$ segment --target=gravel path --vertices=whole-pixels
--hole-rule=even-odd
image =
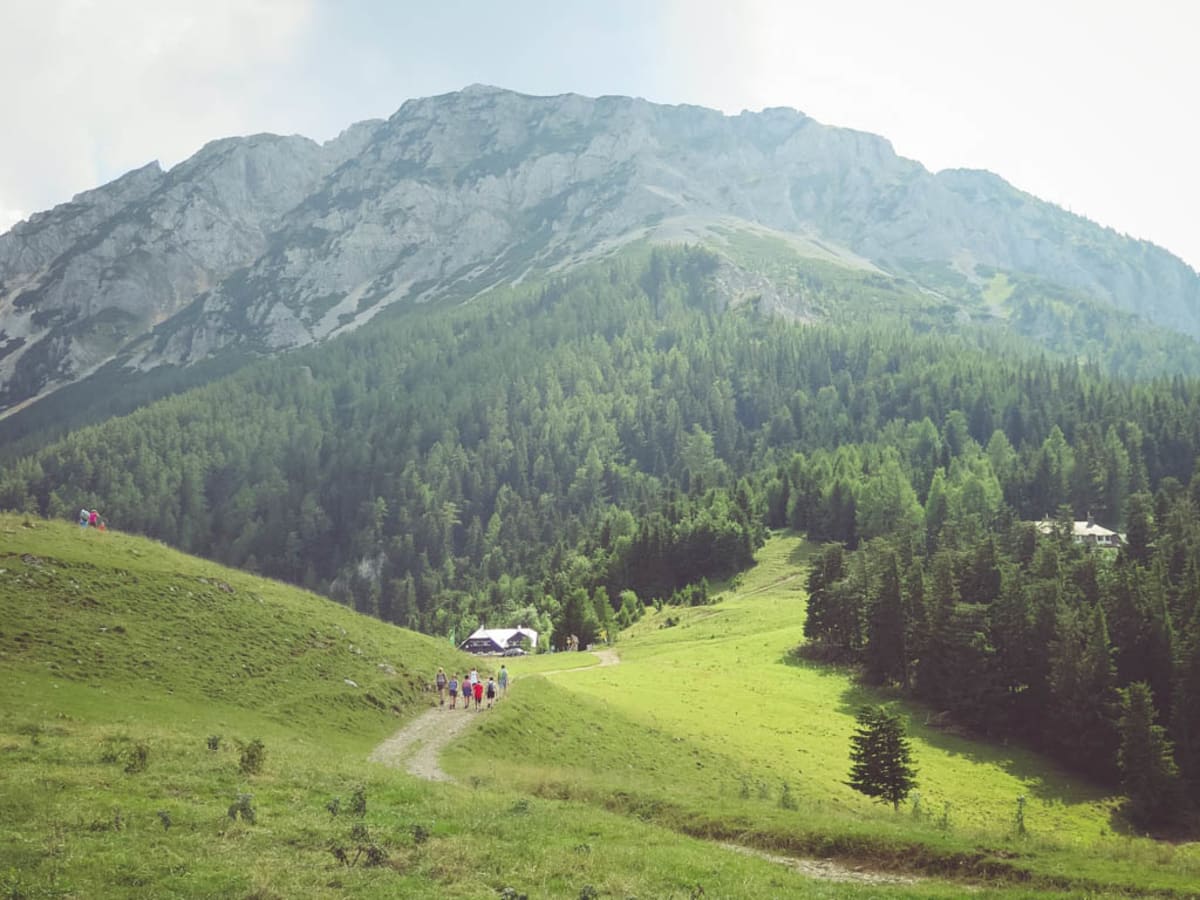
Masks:
[[[453,739],[475,723],[480,713],[476,711],[435,707],[420,715],[378,746],[369,756],[369,760],[405,770],[422,779],[443,782],[454,782],[453,778],[439,767],[438,759],[441,752]],[[615,650],[608,648],[594,651],[599,660],[597,664],[577,669],[557,670],[539,674],[546,675],[616,665],[620,661]]]
[[[416,777],[439,782],[454,782],[453,778],[440,768],[438,761],[441,751],[457,736],[478,722],[482,713],[477,711],[434,707],[420,715],[378,746],[370,755],[370,761],[404,769]],[[828,860],[785,857],[730,843],[722,843],[723,848],[783,865],[805,876],[825,881],[883,885],[906,885],[918,883],[919,879],[905,875],[873,871]],[[616,650],[607,648],[594,652],[600,661],[592,666],[538,673],[544,676],[620,664]]]
[[[453,778],[441,769],[438,761],[441,751],[455,737],[476,723],[485,712],[435,707],[422,714],[375,748],[368,759],[394,767],[402,767],[411,774],[426,780],[452,782]]]

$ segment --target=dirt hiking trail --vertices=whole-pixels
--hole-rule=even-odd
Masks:
[[[454,782],[453,778],[440,767],[438,760],[443,749],[457,736],[478,721],[478,717],[488,711],[454,709],[439,706],[427,710],[376,747],[369,756],[369,760],[405,770],[415,776],[428,780],[442,782]],[[615,665],[620,661],[615,649],[605,648],[594,652],[600,661],[592,666],[537,673],[544,676]]]
[[[412,775],[431,781],[454,782],[453,778],[441,769],[438,761],[441,751],[458,735],[476,723],[482,712],[471,709],[433,707],[420,715],[378,746],[369,756],[369,760],[397,768],[402,767]]]
[[[439,757],[443,749],[456,737],[480,721],[486,710],[439,707],[427,710],[383,742],[370,755],[368,760],[404,770],[417,777],[436,782],[455,782],[454,778],[440,768]],[[869,870],[863,867],[855,867],[828,859],[822,860],[782,856],[730,843],[721,843],[720,847],[782,865],[804,876],[823,881],[884,885],[912,885],[922,880],[907,875]],[[533,674],[547,676],[617,665],[620,661],[616,651],[610,648],[593,651],[600,661],[592,665],[569,669],[553,670]]]

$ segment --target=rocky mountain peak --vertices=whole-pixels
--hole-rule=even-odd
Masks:
[[[165,174],[155,163],[30,219],[0,239],[0,409],[81,376],[112,358],[143,366],[196,361],[233,344],[267,352],[317,341],[362,324],[388,305],[469,296],[645,238],[717,242],[728,228],[766,229],[798,237],[831,259],[870,260],[880,269],[913,277],[922,264],[963,266],[963,260],[1046,279],[1186,333],[1200,335],[1200,280],[1191,269],[1159,248],[1124,238],[1017,190],[992,174],[951,169],[934,175],[876,135],[825,126],[793,109],[775,108],[729,116],[697,106],[666,106],[628,97],[534,96],[474,84],[459,92],[408,101],[386,120],[355,124],[323,146],[301,136],[256,135],[215,140]]]

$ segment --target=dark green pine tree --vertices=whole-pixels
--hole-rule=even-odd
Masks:
[[[1017,568],[1010,565],[1003,571],[999,595],[987,612],[988,641],[994,650],[994,664],[997,687],[1002,692],[1000,713],[1005,727],[1015,730],[1035,712],[1028,707],[1031,698],[1030,685],[1033,679],[1034,632],[1032,611],[1024,587],[1025,580]]]
[[[839,544],[830,544],[823,548],[819,557],[813,562],[807,581],[808,600],[804,632],[805,637],[811,640],[820,641],[826,639],[829,615],[830,588],[844,577],[844,548]]]
[[[1163,727],[1155,724],[1155,712],[1150,686],[1143,682],[1136,682],[1121,691],[1121,715],[1118,726],[1120,737],[1117,761],[1127,799],[1125,813],[1131,823],[1141,829],[1169,824],[1175,813],[1179,786],[1178,772],[1172,754],[1172,747]]]
[[[1129,498],[1126,511],[1126,539],[1121,551],[1121,558],[1130,560],[1141,565],[1147,565],[1150,561],[1153,527],[1152,523],[1153,507],[1153,499],[1148,493],[1134,493]]]
[[[906,572],[904,587],[904,616],[906,628],[905,645],[907,656],[905,664],[904,684],[906,688],[911,686],[912,678],[916,665],[922,656],[929,639],[930,628],[925,593],[925,579],[923,567],[920,559],[915,559]]]
[[[1176,747],[1176,756],[1187,793],[1194,803],[1200,803],[1200,608],[1184,632],[1173,701],[1171,731]]]
[[[929,627],[928,638],[917,666],[917,679],[916,690],[919,696],[933,704],[943,703],[948,695],[949,684],[954,675],[955,609],[959,598],[952,553],[941,551],[933,556],[927,601]]]
[[[882,562],[876,594],[868,614],[866,644],[864,650],[865,677],[874,684],[905,681],[907,655],[905,644],[906,631],[897,552],[887,551]]]
[[[857,716],[857,731],[851,738],[850,757],[852,764],[848,786],[861,793],[892,804],[895,811],[916,785],[916,771],[912,765],[910,744],[906,737],[900,717],[884,708],[863,706]]]
[[[986,604],[993,602],[1000,593],[1001,576],[997,561],[994,539],[989,534],[978,543],[964,574],[961,590],[963,601]]]
[[[1116,774],[1117,737],[1115,723],[1117,712],[1116,674],[1103,610],[1097,607],[1090,610],[1064,611],[1059,622],[1059,637],[1051,660],[1050,683],[1051,693],[1047,735],[1060,757],[1095,777],[1107,780]]]

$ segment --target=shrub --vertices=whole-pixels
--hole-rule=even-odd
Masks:
[[[246,744],[239,743],[240,755],[239,768],[242,773],[248,775],[261,773],[265,760],[265,746],[261,740],[256,739]]]
[[[256,811],[252,803],[253,796],[249,794],[239,794],[236,800],[228,809],[227,814],[232,820],[236,821],[240,815],[242,820],[252,825],[256,823]]]
[[[148,766],[149,748],[144,742],[138,742],[130,750],[124,770],[128,774],[133,774],[143,772]]]

